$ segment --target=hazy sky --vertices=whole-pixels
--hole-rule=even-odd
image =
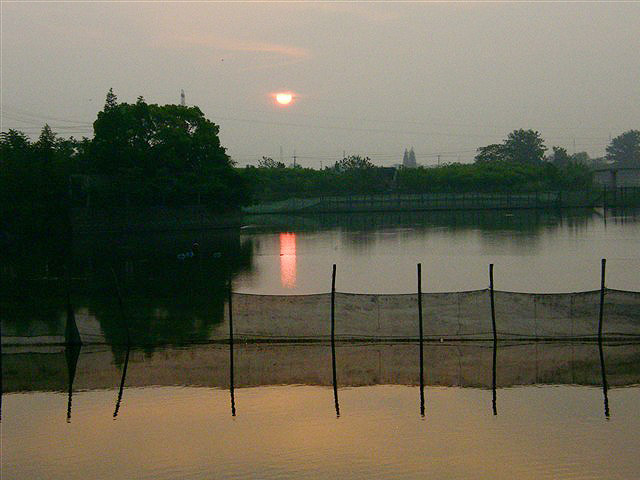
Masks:
[[[610,136],[640,126],[640,3],[344,3],[32,2],[2,2],[2,130],[17,128],[35,134],[46,121],[61,135],[90,136],[92,124],[110,86],[122,101],[133,102],[141,94],[150,103],[179,103],[180,89],[185,89],[187,104],[198,105],[207,117],[220,124],[222,144],[239,164],[254,163],[264,154],[279,159],[281,146],[288,163],[295,149],[299,164],[316,167],[334,162],[343,152],[368,155],[378,164],[400,163],[404,147],[414,147],[419,164],[435,164],[439,152],[443,161],[470,161],[477,147],[500,141],[515,128],[539,129],[549,147],[555,144],[601,156]],[[270,93],[289,89],[298,95],[294,106],[276,108]]]

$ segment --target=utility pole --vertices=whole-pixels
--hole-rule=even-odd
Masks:
[[[440,162],[441,156],[439,153],[437,156],[437,165],[440,166]]]
[[[296,152],[294,147],[293,154],[293,165],[295,169],[296,166]]]

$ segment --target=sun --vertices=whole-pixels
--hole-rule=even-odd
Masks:
[[[275,99],[278,104],[282,106],[286,106],[291,104],[293,102],[294,98],[294,94],[291,92],[279,92],[274,94]]]

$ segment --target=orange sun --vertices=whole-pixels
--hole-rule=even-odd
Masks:
[[[289,105],[293,102],[294,98],[294,94],[291,92],[279,92],[274,94],[274,97],[277,103],[282,106],[286,106]]]

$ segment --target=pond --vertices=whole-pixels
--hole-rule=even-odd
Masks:
[[[639,471],[640,352],[637,293],[608,291],[604,326],[625,336],[599,342],[547,338],[543,321],[519,324],[524,296],[514,296],[521,310],[511,309],[504,301],[508,294],[497,295],[499,322],[512,315],[515,329],[509,338],[506,323],[499,324],[500,341],[486,342],[483,335],[462,337],[469,310],[461,307],[461,297],[479,306],[480,331],[490,333],[487,292],[489,263],[494,264],[496,289],[537,294],[599,290],[602,258],[606,258],[606,287],[640,292],[640,225],[638,211],[564,211],[424,212],[381,214],[245,217],[242,228],[234,231],[130,233],[38,239],[13,243],[2,248],[2,479],[70,478],[137,478],[160,479],[251,478],[633,478]],[[338,343],[327,343],[329,297],[303,295],[330,292],[333,263],[337,265],[338,292],[405,294],[417,292],[416,263],[422,263],[422,287],[427,296],[425,332],[431,334],[420,351],[415,325],[415,295],[377,297],[338,295],[337,310]],[[289,339],[242,335],[252,320],[273,318],[276,305],[281,315],[303,316],[300,331],[317,321],[324,334]],[[570,338],[581,321],[592,334],[597,327],[599,292],[566,296],[561,306],[571,311]],[[86,344],[81,348],[43,343],[32,339],[63,338],[68,315],[78,320]],[[448,313],[447,298],[458,298],[451,335],[441,335],[432,321],[435,298]],[[228,305],[229,283],[236,294],[236,341],[229,344]],[[343,336],[366,309],[378,322],[367,321],[357,342]],[[526,296],[536,316],[552,296]],[[518,331],[535,331],[536,341],[516,341]],[[321,309],[309,307],[313,320],[301,307],[317,297]],[[128,335],[139,341],[139,347],[126,348]],[[467,292],[461,296],[436,296],[436,292]],[[553,328],[559,317],[555,313],[546,320]],[[381,316],[382,305],[394,307]],[[410,320],[396,324],[401,313]]]
[[[331,286],[331,264],[337,264],[336,287],[338,291],[365,293],[407,293],[416,291],[416,263],[423,264],[423,291],[436,292],[464,291],[485,288],[488,284],[488,264],[494,263],[496,289],[522,292],[555,293],[598,289],[600,285],[600,260],[607,257],[607,285],[612,288],[640,291],[640,223],[635,212],[608,212],[608,216],[589,210],[565,211],[521,211],[476,211],[333,215],[302,217],[257,216],[248,218],[241,237],[253,245],[253,268],[241,273],[234,281],[234,290],[250,293],[285,294],[300,294],[328,292]]]
[[[494,368],[491,344],[444,344],[425,346],[425,386],[419,387],[418,346],[406,344],[337,345],[337,388],[333,391],[329,345],[236,344],[230,371],[229,345],[209,345],[160,349],[153,353],[133,349],[129,354],[99,347],[83,348],[79,355],[67,355],[62,347],[5,350],[3,354],[4,395],[2,405],[3,479],[67,478],[72,479],[138,478],[142,479],[275,478],[587,478],[630,479],[640,471],[640,421],[637,414],[640,389],[640,345],[604,344],[602,358],[597,344],[499,344]]]

